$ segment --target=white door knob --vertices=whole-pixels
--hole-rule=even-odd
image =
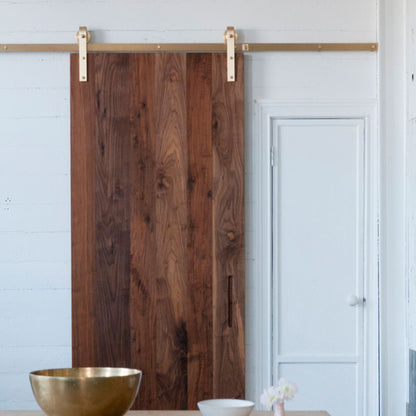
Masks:
[[[353,307],[351,306],[356,306],[363,302],[362,301],[362,300],[355,295],[351,294],[352,295],[347,296],[346,301],[347,305]]]

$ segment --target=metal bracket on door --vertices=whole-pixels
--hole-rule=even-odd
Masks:
[[[87,44],[90,40],[90,34],[85,26],[80,26],[76,36],[79,46],[79,82],[87,82]]]
[[[237,41],[238,37],[237,33],[233,27],[228,27],[224,34],[224,40],[227,45],[227,79],[230,83],[235,81],[235,42]]]

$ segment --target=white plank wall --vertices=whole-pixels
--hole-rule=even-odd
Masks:
[[[27,372],[41,368],[71,366],[70,253],[69,88],[69,59],[67,54],[57,53],[30,54],[0,54],[0,410],[38,409],[30,391]],[[375,42],[378,36],[377,0],[259,0],[255,2],[247,0],[177,0],[118,0],[0,0],[0,43],[37,43],[74,42],[77,28],[86,24],[96,42],[221,42],[225,26],[234,25],[239,32],[239,41],[252,42]],[[258,401],[258,393],[254,389],[256,343],[266,341],[254,339],[253,319],[256,311],[255,298],[256,280],[264,278],[253,274],[255,263],[253,248],[258,237],[252,220],[257,206],[251,181],[257,170],[252,161],[252,150],[257,140],[253,136],[254,100],[269,100],[297,102],[326,101],[348,102],[378,99],[378,56],[374,53],[338,53],[269,53],[247,54],[245,59],[246,83],[246,184],[247,356],[247,397]]]
[[[141,39],[145,33],[153,39],[162,36],[169,42],[187,32],[223,32],[226,26],[234,25],[246,31],[275,31],[274,39],[278,41],[283,39],[327,41],[375,41],[377,25],[377,3],[373,0],[316,0],[312,3],[307,0],[291,0],[289,4],[286,0],[261,0],[254,2],[246,0],[229,0],[225,2],[218,0],[178,0],[174,2],[167,0],[148,1],[142,0],[124,0],[116,2],[112,0],[92,0],[88,2],[80,0],[0,0],[0,30],[15,40],[17,32],[29,34],[39,32],[72,32],[74,27],[85,24],[92,30],[106,31],[112,39],[114,31],[129,31],[128,39]],[[191,34],[187,37],[188,41],[199,41],[198,37]]]
[[[71,315],[70,300],[70,225],[69,118],[68,57],[62,54],[37,54],[29,55],[18,54],[0,57],[0,288],[0,409],[36,408],[33,402],[27,375],[29,370],[70,365],[70,345],[71,341],[70,324]]]

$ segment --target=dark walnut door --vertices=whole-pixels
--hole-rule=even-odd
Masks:
[[[78,82],[78,55],[71,55],[72,280],[73,366],[118,366],[139,368],[143,371],[142,383],[134,409],[195,409],[197,401],[210,398],[244,396],[244,238],[243,103],[243,54],[236,55],[236,82],[226,82],[226,54],[171,53],[147,54],[92,54],[88,54],[88,82]]]

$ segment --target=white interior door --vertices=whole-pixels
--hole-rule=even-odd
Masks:
[[[333,416],[362,416],[364,407],[364,334],[365,304],[364,293],[365,271],[364,257],[365,215],[365,147],[364,120],[358,119],[273,119],[272,134],[274,159],[272,176],[273,270],[273,383],[282,376],[297,383],[300,390],[294,401],[287,404],[289,410],[326,410]]]

